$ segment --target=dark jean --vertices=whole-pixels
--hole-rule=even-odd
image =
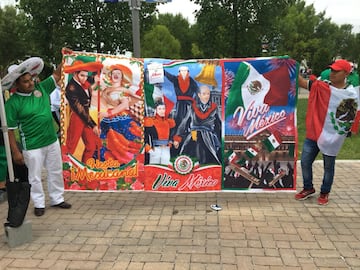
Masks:
[[[312,165],[316,157],[320,150],[318,147],[317,142],[309,139],[305,139],[301,156],[301,164],[303,179],[303,188],[307,190],[313,188],[313,174]],[[336,156],[330,156],[323,154],[324,173],[323,177],[323,181],[321,187],[321,193],[329,193],[333,184],[335,168],[335,162]]]

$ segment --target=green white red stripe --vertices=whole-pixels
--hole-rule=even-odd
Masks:
[[[228,158],[229,162],[231,163],[237,159],[237,155],[236,152],[232,152]]]
[[[93,169],[86,165],[80,161],[70,154],[68,154],[68,156],[73,166],[80,169],[85,169],[86,167],[86,171],[89,173],[90,172],[98,172],[103,170],[99,169]]]
[[[358,106],[359,87],[354,87],[351,85],[345,89],[338,89],[321,81],[314,81],[310,91],[309,100],[306,118],[306,138],[317,141],[320,151],[324,154],[331,156],[336,156],[340,150],[341,147],[354,120]]]
[[[184,61],[172,61],[168,63],[164,64],[163,65],[164,68],[168,68],[175,67],[179,65],[192,64],[197,63],[197,61],[195,60],[186,60]]]
[[[258,149],[257,149],[254,147],[249,147],[245,152],[246,155],[250,158],[252,158],[258,155]]]
[[[280,146],[281,142],[282,142],[281,139],[280,135],[276,133],[272,133],[268,138],[263,141],[263,143],[268,151],[271,152],[273,151]]]

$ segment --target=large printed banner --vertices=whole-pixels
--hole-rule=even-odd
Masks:
[[[219,61],[209,60],[197,60],[179,61],[155,59],[145,59],[145,89],[146,105],[144,125],[145,129],[145,148],[146,152],[145,165],[145,189],[153,191],[204,191],[221,189],[222,165],[222,138],[221,107],[222,74]]]
[[[224,172],[223,189],[261,189],[265,190],[272,189],[295,189],[297,136],[297,130],[295,124],[296,113],[295,109],[297,94],[296,88],[297,66],[295,61],[287,58],[269,58],[263,59],[228,60],[224,62],[224,69],[226,85],[224,93],[225,97]]]
[[[162,192],[196,192],[228,190],[295,190],[296,134],[296,120],[295,115],[297,66],[295,61],[288,58],[266,58],[215,60],[184,60],[127,58],[109,55],[74,52],[64,55],[61,116],[61,138],[65,187],[69,190],[98,190],[105,191],[140,190]]]
[[[72,190],[144,190],[141,174],[144,166],[143,139],[143,123],[144,113],[143,90],[143,62],[139,59],[120,58],[113,56],[75,53],[74,55],[64,55],[64,66],[63,70],[64,80],[62,87],[62,96],[64,100],[61,113],[62,123],[62,133],[61,138],[63,155],[65,188]]]

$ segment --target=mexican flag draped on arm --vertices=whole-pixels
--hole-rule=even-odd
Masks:
[[[316,80],[312,85],[309,98],[308,108],[306,116],[306,138],[317,141],[320,151],[324,154],[331,156],[336,156],[338,153],[354,121],[358,106],[358,95],[359,91],[358,87],[349,86],[345,89],[338,89],[322,81]]]

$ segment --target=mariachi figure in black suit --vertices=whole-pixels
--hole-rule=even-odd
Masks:
[[[74,154],[81,137],[85,146],[82,156],[82,162],[86,162],[90,158],[91,158],[96,150],[100,140],[98,136],[99,134],[99,129],[94,120],[90,116],[89,111],[91,100],[91,93],[92,91],[90,83],[88,81],[88,72],[95,72],[101,70],[103,65],[99,62],[91,62],[85,63],[81,61],[74,61],[73,65],[64,67],[64,73],[73,73],[73,76],[68,83],[66,87],[65,94],[71,109],[71,112],[69,124],[67,131],[66,145],[67,153]]]
[[[176,130],[177,128],[183,120],[184,116],[190,110],[191,110],[193,98],[194,98],[199,88],[195,80],[190,76],[188,66],[180,66],[178,75],[173,75],[168,72],[164,69],[164,74],[167,79],[173,84],[175,95],[176,93],[176,101],[174,119],[177,127],[173,129],[171,136],[173,136],[177,133]],[[178,149],[171,148],[172,156],[176,156],[178,153]]]
[[[199,89],[196,99],[193,101],[191,109],[187,113],[178,128],[176,136],[174,136],[174,147],[179,147],[181,141],[183,143],[179,153],[180,155],[184,154],[196,158],[199,162],[199,164],[221,164],[221,122],[217,105],[210,100],[211,93],[208,86],[203,85]]]

